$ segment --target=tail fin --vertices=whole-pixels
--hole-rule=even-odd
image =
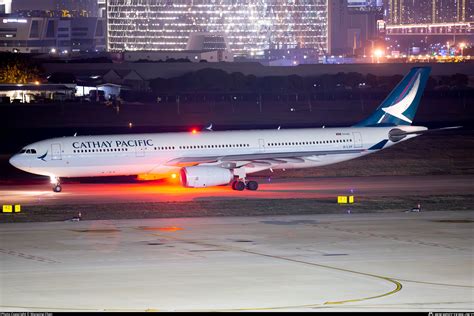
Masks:
[[[418,107],[419,103],[427,82],[431,69],[430,67],[415,67],[409,72],[382,103],[371,116],[355,125],[359,127],[368,126],[380,126],[403,125],[411,125]]]

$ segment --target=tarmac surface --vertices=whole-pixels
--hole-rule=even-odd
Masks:
[[[155,181],[148,181],[133,183],[63,183],[63,191],[55,194],[51,189],[49,179],[45,178],[44,183],[0,185],[0,203],[5,204],[38,205],[81,204],[126,203],[147,202],[171,202],[244,199],[311,199],[334,198],[338,195],[353,195],[360,197],[395,196],[446,195],[471,195],[474,191],[474,175],[440,175],[438,176],[396,176],[362,177],[309,178],[291,179],[272,179],[264,178],[256,179],[260,185],[258,191],[234,191],[228,186],[224,186],[204,188],[184,188],[174,179],[174,183]]]
[[[0,306],[1,311],[328,311],[472,311],[474,307],[474,247],[473,242],[474,211],[326,215],[156,219],[0,224],[1,289]]]

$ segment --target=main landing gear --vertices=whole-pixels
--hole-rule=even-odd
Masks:
[[[258,189],[258,183],[255,181],[247,181],[246,178],[246,171],[245,167],[240,167],[242,168],[238,168],[234,169],[234,172],[235,180],[231,182],[232,189],[238,191],[242,191],[245,189],[252,191],[254,191]]]
[[[248,181],[246,184],[245,181],[240,179],[238,180],[234,180],[231,184],[233,190],[242,191],[245,189],[249,190],[254,191],[258,189],[258,183],[255,181]]]
[[[60,179],[56,177],[51,176],[50,179],[51,177],[52,191],[58,193],[62,191],[62,188],[60,184]]]

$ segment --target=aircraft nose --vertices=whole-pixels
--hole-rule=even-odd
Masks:
[[[16,168],[19,168],[18,156],[16,155],[12,156],[9,160],[9,163]]]

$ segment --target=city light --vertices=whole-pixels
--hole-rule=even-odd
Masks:
[[[374,56],[378,58],[380,58],[384,56],[384,51],[381,49],[375,49],[373,53]]]
[[[27,20],[25,19],[8,18],[7,18],[5,19],[3,19],[3,23],[27,23]]]

